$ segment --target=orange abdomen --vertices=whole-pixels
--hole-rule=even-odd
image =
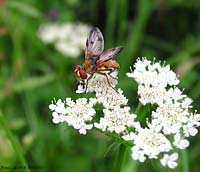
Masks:
[[[103,67],[106,68],[119,68],[120,66],[118,62],[117,64],[117,61],[111,59],[107,61],[98,61],[96,62],[96,66],[99,68]]]

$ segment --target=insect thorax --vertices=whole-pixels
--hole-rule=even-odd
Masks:
[[[87,61],[86,59],[82,65],[83,69],[88,73],[89,73],[95,68],[97,59],[99,57],[92,57],[94,58],[89,58]]]
[[[93,65],[91,64],[89,60],[85,60],[83,64],[82,65],[83,69],[88,73],[93,69]]]

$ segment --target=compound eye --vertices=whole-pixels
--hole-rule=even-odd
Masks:
[[[74,70],[80,70],[81,68],[81,66],[79,65],[75,65],[74,68]]]
[[[81,79],[87,79],[87,74],[85,70],[79,70],[80,75]]]

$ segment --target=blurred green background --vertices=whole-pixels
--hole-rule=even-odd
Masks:
[[[75,99],[86,95],[75,94],[77,82],[73,75],[73,65],[83,63],[84,51],[76,58],[72,58],[61,53],[50,44],[46,44],[40,40],[37,33],[40,26],[47,23],[84,23],[90,26],[96,26],[100,28],[105,38],[105,49],[119,45],[123,45],[125,49],[118,58],[120,65],[119,85],[123,90],[133,110],[137,105],[137,85],[124,74],[129,71],[129,66],[133,64],[138,57],[144,57],[166,61],[179,75],[181,81],[180,88],[185,88],[185,93],[194,100],[193,105],[200,113],[200,17],[200,0],[194,0],[115,0],[56,0],[0,0],[0,165],[20,165],[27,164],[36,168],[40,171],[96,172],[112,172],[119,146],[116,141],[93,130],[84,136],[64,124],[54,125],[48,107],[54,97],[63,99],[69,96]],[[179,165],[174,171],[198,172],[200,167],[200,134],[190,139],[191,144],[188,150],[180,152]],[[122,166],[122,172],[172,171],[161,166],[158,160],[152,161],[148,160],[142,163],[131,160],[130,150],[127,149]],[[29,171],[37,171],[33,169]]]

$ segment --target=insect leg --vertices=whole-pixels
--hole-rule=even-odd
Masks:
[[[94,74],[96,72],[92,72],[90,76],[87,78],[86,82],[85,93],[87,91],[88,85],[88,80],[90,80]]]
[[[97,73],[105,76],[107,80],[109,86],[113,89],[118,93],[119,92],[115,89],[117,88],[115,88],[111,85],[107,74],[102,72],[105,71],[111,71],[109,69],[105,70],[107,69],[100,69],[95,72]]]
[[[114,71],[114,68],[108,68],[110,69],[107,68],[105,69],[100,69],[97,71],[103,71],[101,72],[106,71],[104,72],[108,71],[107,75],[108,75],[112,78],[116,80],[117,80],[119,79],[114,77],[110,74]]]
[[[108,75],[112,78],[116,80],[117,80],[119,79],[114,77],[110,74],[115,70],[113,69],[111,69],[109,73],[108,71]]]

